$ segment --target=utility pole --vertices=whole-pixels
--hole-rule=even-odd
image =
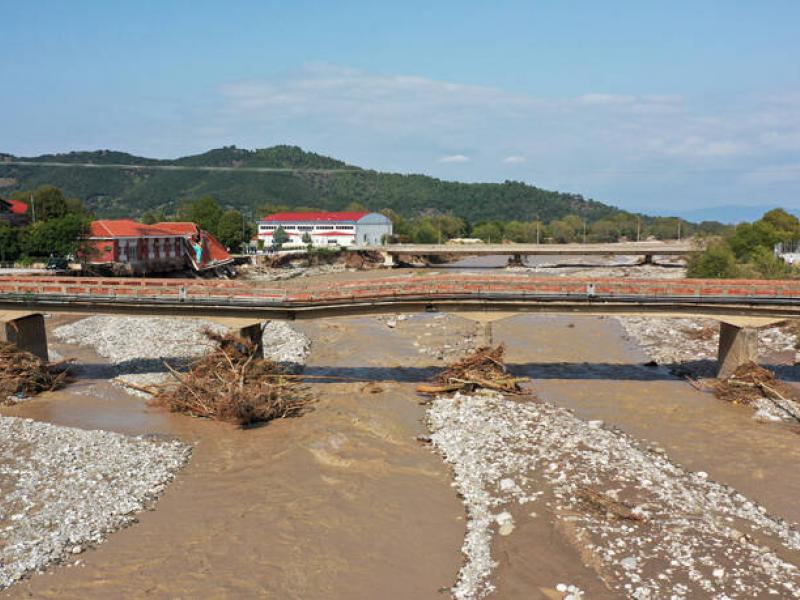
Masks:
[[[36,220],[35,209],[35,205],[34,196],[32,192],[30,195],[31,204],[32,216],[32,220],[35,225]]]
[[[583,224],[583,244],[586,244],[586,221],[584,217]]]
[[[637,224],[636,237],[636,241],[639,242],[640,240],[640,219],[641,218],[637,217]]]
[[[537,214],[536,227],[536,244],[539,245],[540,241],[540,223],[538,215]]]
[[[679,218],[678,223],[678,233],[677,231],[678,237],[678,241],[681,241],[681,222]]]

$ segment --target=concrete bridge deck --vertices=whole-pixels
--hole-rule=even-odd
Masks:
[[[755,343],[752,328],[800,317],[800,281],[722,280],[672,280],[617,278],[545,278],[513,274],[415,275],[341,282],[305,281],[301,284],[261,286],[251,282],[168,279],[132,279],[49,277],[0,277],[0,311],[77,313],[82,314],[140,314],[191,317],[244,317],[252,320],[275,319],[308,319],[337,316],[407,312],[455,312],[501,316],[520,312],[687,316],[714,318],[723,323],[721,343],[744,348],[736,363],[755,357]]]
[[[658,242],[626,242],[628,243],[554,244],[488,244],[484,243],[472,244],[398,244],[379,246],[359,247],[359,249],[365,249],[396,256],[401,255],[425,256],[438,255],[521,255],[550,255],[585,256],[589,255],[606,256],[680,256],[700,251],[699,247],[691,243],[685,242],[666,243]]]

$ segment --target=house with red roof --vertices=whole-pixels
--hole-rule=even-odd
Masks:
[[[308,234],[315,246],[339,246],[344,247],[362,245],[382,245],[386,238],[392,234],[392,221],[387,217],[379,213],[361,212],[349,211],[351,212],[284,212],[268,215],[259,221],[257,236],[268,246],[272,244],[274,232],[280,227],[288,234],[291,243],[302,243],[303,234]]]
[[[25,225],[29,222],[28,213],[28,204],[18,200],[7,200],[0,198],[0,222],[5,222],[13,226],[21,226]]]
[[[136,274],[145,273],[162,273],[190,268],[198,272],[208,271],[233,263],[233,258],[216,238],[193,223],[183,222],[157,223],[150,225],[127,219],[93,221],[81,253],[85,262],[98,267],[104,267],[115,272]]]

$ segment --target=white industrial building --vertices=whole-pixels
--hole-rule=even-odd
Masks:
[[[304,234],[308,233],[315,246],[330,246],[337,245],[343,247],[358,245],[381,245],[392,232],[392,221],[387,217],[379,213],[359,212],[285,212],[268,215],[259,221],[257,235],[259,240],[263,240],[265,245],[272,245],[273,234],[280,226],[287,233],[292,244],[301,243]]]

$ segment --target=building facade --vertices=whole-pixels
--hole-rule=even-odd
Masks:
[[[359,245],[381,245],[392,232],[392,222],[387,216],[378,213],[360,212],[286,212],[269,215],[259,221],[257,235],[259,240],[263,240],[266,246],[272,245],[274,232],[280,227],[289,235],[289,243],[300,244],[306,233],[311,237],[312,244],[319,247],[338,246],[345,247]]]

